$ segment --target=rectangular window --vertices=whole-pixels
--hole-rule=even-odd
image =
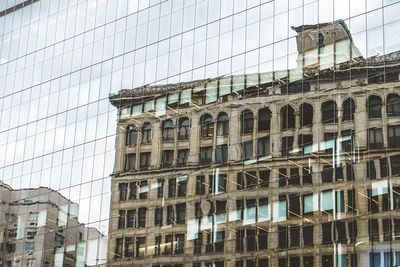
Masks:
[[[167,168],[172,166],[173,162],[174,151],[172,150],[164,150],[162,154],[162,166],[163,168]]]
[[[184,234],[176,234],[175,237],[175,248],[174,253],[177,254],[183,254],[184,250],[184,243],[185,241]]]
[[[261,229],[259,229],[259,232],[257,236],[258,238],[258,248],[259,250],[268,249],[268,234],[267,230]]]
[[[139,208],[138,213],[138,228],[145,228],[146,226],[146,218],[147,208]]]
[[[176,205],[176,223],[179,224],[183,224],[185,223],[186,213],[186,203],[181,203]]]
[[[301,218],[300,211],[300,196],[296,195],[289,195],[289,217],[294,218],[296,219]]]
[[[380,128],[372,128],[368,130],[368,141],[369,149],[374,149],[383,148],[383,136],[382,129]]]
[[[347,164],[346,167],[346,177],[347,181],[353,181],[355,176],[354,173],[354,166],[351,164]]]
[[[367,189],[368,201],[368,211],[370,211],[372,213],[377,213],[379,210],[379,202],[378,195],[373,195],[372,190],[373,189]]]
[[[205,176],[203,175],[198,175],[200,176],[196,176],[196,195],[204,195],[205,193]]]
[[[355,221],[350,221],[348,224],[349,233],[350,243],[354,244],[355,242],[356,244],[357,235],[358,231],[357,226],[357,221],[353,220]]]
[[[290,185],[299,186],[300,184],[300,178],[299,169],[297,168],[291,168],[290,171],[290,176],[288,180],[288,184]]]
[[[391,174],[392,176],[399,175],[400,173],[400,157],[399,155],[397,156],[392,156],[390,157],[391,167]]]
[[[201,254],[202,250],[202,233],[200,232],[201,233],[197,233],[197,235],[195,239],[194,240],[194,252],[195,256],[197,254]]]
[[[147,199],[147,197],[149,190],[149,186],[146,180],[142,181],[140,181],[139,186],[139,199]]]
[[[247,141],[242,143],[242,159],[244,160],[251,159],[253,156],[253,141]]]
[[[343,244],[347,243],[346,227],[346,223],[344,221],[340,220],[335,222],[336,233],[337,235],[337,240],[338,242]]]
[[[269,170],[265,170],[263,171],[259,171],[260,186],[263,187],[268,187],[269,185],[270,172]]]
[[[145,256],[146,248],[146,237],[137,237],[136,240],[136,253],[135,257],[143,257]]]
[[[400,125],[395,125],[397,126],[388,126],[388,142],[389,148],[400,148]]]
[[[173,178],[168,180],[168,197],[171,198],[175,197],[176,195],[176,178]]]
[[[384,241],[391,241],[392,239],[392,226],[391,219],[384,219],[382,220],[383,226],[383,235]]]
[[[126,237],[125,240],[125,247],[124,256],[127,257],[133,257],[134,255],[134,238],[132,237]]]
[[[299,135],[298,139],[298,143],[299,147],[301,150],[303,154],[311,153],[312,152],[313,140],[313,135]]]
[[[244,182],[244,175],[241,171],[240,173],[237,173],[237,179],[236,184],[237,186],[237,190],[240,190],[244,188],[245,187]]]
[[[368,224],[369,235],[369,239],[370,241],[374,241],[379,242],[379,223],[377,219],[369,219]],[[380,265],[375,265],[378,266]]]
[[[323,169],[321,173],[321,177],[322,183],[332,183],[333,181],[334,169],[329,165],[327,165],[323,167]]]
[[[367,178],[370,179],[376,179],[376,171],[375,167],[374,160],[370,160],[372,161],[368,161],[366,165],[367,171],[366,169],[367,173]]]
[[[216,164],[222,164],[227,163],[228,157],[228,146],[226,145],[219,145],[217,146],[216,147],[215,158]]]
[[[287,227],[283,226],[278,226],[278,248],[281,249],[285,249],[287,248],[288,238]]]
[[[127,212],[127,216],[126,227],[129,228],[134,228],[135,222],[135,215],[136,211],[134,210],[128,210]]]
[[[333,194],[333,190],[326,190],[321,192],[321,200],[320,198],[321,204],[321,210],[327,212],[332,212],[333,210],[334,204],[333,200],[334,196]]]
[[[258,177],[255,175],[257,175],[255,171],[246,171],[244,172],[245,176],[246,187],[252,187],[256,186],[258,181]]]
[[[159,207],[155,209],[154,225],[155,224],[157,226],[161,226],[163,222],[163,208],[161,207]]]
[[[173,235],[167,235],[165,236],[164,253],[162,254],[168,255],[172,254],[173,242]]]
[[[167,206],[167,224],[170,225],[175,223],[174,208],[171,204],[170,206]]]
[[[162,236],[160,235],[158,236],[156,236],[155,239],[154,254],[155,255],[159,255],[161,254],[161,250]]]
[[[224,193],[226,192],[226,174],[217,174],[216,176],[214,175],[209,175],[209,193],[213,194]]]
[[[120,258],[122,257],[123,245],[123,238],[117,238],[116,241],[114,257],[116,258]]]
[[[201,147],[200,150],[200,164],[203,165],[207,165],[211,164],[212,160],[212,154],[213,150],[212,147]]]
[[[157,187],[157,197],[159,198],[163,197],[164,193],[164,179],[158,179],[157,184],[158,182]]]
[[[337,133],[336,132],[333,132],[329,133],[325,133],[324,136],[324,145],[325,153],[333,153],[334,150],[336,146]]]
[[[290,229],[290,247],[292,248],[301,246],[300,245],[300,231],[299,226],[291,226]],[[299,265],[295,265],[293,266],[297,266]]]
[[[382,158],[380,159],[379,160],[380,166],[380,170],[381,178],[386,177],[389,175],[389,171],[387,158]]]
[[[124,170],[127,172],[134,172],[136,168],[136,154],[132,153],[128,154],[126,154],[125,159],[125,166]]]
[[[341,213],[345,212],[345,208],[344,195],[344,191],[339,190],[335,192],[336,194],[336,211],[337,213]]]
[[[304,215],[308,214],[312,214],[316,209],[314,202],[314,194],[311,193],[303,196],[303,211]]]
[[[282,156],[287,156],[293,149],[293,140],[294,142],[293,136],[289,136],[285,137],[282,137],[281,148],[281,152]]]
[[[188,162],[189,153],[189,149],[180,149],[182,150],[178,150],[178,154],[177,163],[178,166],[186,166]]]
[[[392,194],[393,196],[393,209],[397,211],[399,211],[400,209],[400,187],[395,187],[394,185]]]
[[[177,191],[178,191],[177,193],[178,197],[184,197],[186,196],[187,186],[187,176],[181,176],[177,178],[178,182],[178,186]]]
[[[279,171],[279,187],[283,187],[287,186],[287,172],[286,168],[280,168]]]
[[[303,185],[310,184],[312,184],[312,168],[310,167],[308,168],[303,168],[303,175],[302,179],[303,181]]]
[[[144,152],[146,153],[141,153],[140,156],[140,169],[143,170],[147,170],[150,165],[150,159],[151,153],[149,152]]]
[[[356,211],[356,207],[355,190],[353,189],[349,190],[347,190],[347,206],[348,212],[354,212]]]
[[[121,201],[125,201],[127,197],[127,188],[128,184],[126,183],[120,183],[119,186],[119,200]]]
[[[26,235],[27,239],[34,239],[34,238],[37,233],[37,228],[35,227],[29,227],[28,226]]]
[[[132,182],[130,183],[129,184],[129,200],[133,200],[137,198],[137,186],[136,182]]]
[[[246,231],[246,235],[247,251],[256,251],[256,230],[254,229],[247,229]]]
[[[239,252],[243,252],[244,250],[244,242],[245,234],[245,230],[238,230],[236,233],[236,251]]]
[[[303,236],[304,246],[312,246],[313,244],[313,231],[314,233],[313,225],[308,225],[310,226],[303,226]]]
[[[269,137],[258,138],[258,156],[265,156],[270,154],[270,141]]]
[[[343,151],[347,152],[351,152],[353,148],[354,135],[354,131],[350,130],[345,130],[341,132],[341,146]]]
[[[322,223],[322,244],[331,244],[332,242],[332,222],[325,222],[327,223]]]

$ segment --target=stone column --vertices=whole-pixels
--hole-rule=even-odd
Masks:
[[[199,162],[199,157],[200,147],[199,149],[200,141],[200,132],[201,130],[199,122],[199,114],[193,111],[191,114],[191,119],[190,138],[189,136],[190,142],[190,149],[189,153],[188,162],[194,164],[198,164]]]
[[[235,161],[240,160],[241,155],[240,132],[240,115],[236,106],[231,109],[229,125],[229,136],[228,157],[228,161]]]
[[[162,136],[161,121],[158,120],[152,124],[152,140],[151,153],[151,157],[150,166],[157,168],[161,167],[160,166],[161,160],[162,143]],[[141,159],[137,160],[140,161],[140,160]]]
[[[125,138],[126,131],[122,123],[118,123],[117,126],[116,132],[115,149],[116,150],[115,155],[114,171],[115,173],[122,172],[124,169],[124,165],[125,149],[126,151],[125,144]]]
[[[313,138],[313,142],[314,144],[318,144],[318,150],[321,150],[323,139],[324,141],[324,127],[321,121],[322,120],[321,115],[321,105],[320,101],[319,101],[315,103],[313,113],[314,111],[313,118],[312,130]]]
[[[367,128],[369,124],[368,119],[367,113],[365,108],[366,106],[366,100],[364,96],[356,96],[355,101],[356,107],[354,117],[355,141],[356,148],[366,148],[367,146]]]
[[[295,114],[295,128],[293,132],[293,150],[296,151],[298,150],[299,146],[298,138],[299,138],[300,120],[300,113],[299,111],[295,111],[294,116]]]
[[[272,114],[271,117],[271,139],[270,141],[272,145],[272,148],[271,153],[272,157],[276,157],[280,155],[281,140],[280,139],[280,129],[281,127],[279,117],[279,112],[277,109],[276,105],[271,105],[270,108]]]

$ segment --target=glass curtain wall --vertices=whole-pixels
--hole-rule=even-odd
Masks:
[[[0,266],[210,266],[400,266],[400,180],[400,71],[400,1],[391,0],[68,0],[0,0],[0,223]]]

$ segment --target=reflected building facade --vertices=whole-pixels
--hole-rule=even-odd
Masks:
[[[396,192],[397,102],[396,68],[400,46],[399,20],[400,2],[396,0],[56,0],[2,0],[0,4],[0,180],[15,190],[26,188],[49,188],[79,206],[78,221],[105,236],[86,239],[85,257],[88,265],[102,264],[108,259],[112,265],[254,266],[289,266],[306,264],[343,266],[346,255],[360,266],[397,264]],[[26,253],[9,253],[1,254],[14,266],[21,265]],[[338,242],[338,231],[342,232],[344,219],[347,241]],[[313,244],[304,246],[303,236],[313,232]],[[333,245],[320,245],[330,232]],[[64,246],[56,255],[66,255],[71,247]],[[292,196],[299,199],[299,212],[291,202]],[[352,212],[348,206],[353,197],[357,210]],[[379,238],[366,238],[379,229]],[[379,205],[369,209],[365,199]],[[5,218],[6,210],[0,209],[0,218]],[[392,231],[394,237],[389,242],[388,230]],[[354,181],[348,181],[352,174],[354,168]],[[283,177],[305,177],[286,180]],[[107,253],[104,243],[111,245]],[[389,201],[390,209],[382,208]],[[301,216],[296,221],[293,212]],[[300,245],[296,247],[297,232]]]
[[[1,245],[0,266],[8,267],[15,266],[94,266],[94,263],[87,261],[86,254],[86,249],[92,249],[95,247],[89,245],[88,240],[97,240],[103,238],[96,228],[86,228],[85,225],[78,222],[78,216],[79,208],[77,204],[70,201],[58,193],[48,188],[25,189],[15,190],[3,183],[0,183],[0,199],[1,203],[0,208],[2,212],[0,218]]]
[[[400,184],[397,178],[400,173],[400,146],[396,132],[400,125],[399,50],[386,55],[367,58],[361,56],[343,19],[334,22],[296,27],[298,53],[297,68],[272,72],[226,76],[181,83],[140,87],[110,96],[111,103],[119,109],[116,144],[116,160],[112,181],[112,197],[109,246],[110,266],[131,266],[132,262],[139,266],[305,266],[396,266],[400,264],[400,246],[398,235],[400,231]]]

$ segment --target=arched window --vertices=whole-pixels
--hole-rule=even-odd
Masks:
[[[179,119],[179,131],[178,136],[179,140],[185,140],[189,139],[190,126],[190,122],[188,118],[186,117],[184,117]]]
[[[174,128],[172,120],[167,120],[163,122],[163,140],[165,141],[169,141],[174,140]]]
[[[258,111],[258,131],[265,131],[270,130],[271,114],[271,113],[270,109],[266,107],[267,108],[263,108]]]
[[[307,103],[303,103],[300,107],[300,121],[301,127],[310,126],[312,125],[313,121],[313,106]]]
[[[382,102],[381,98],[378,96],[373,95],[368,98],[367,109],[368,107],[368,117],[371,118],[381,118],[382,116],[381,112]]]
[[[281,120],[282,130],[285,130],[296,127],[295,126],[295,120],[294,109],[289,105],[287,105],[282,108],[281,109]]]
[[[150,143],[151,141],[151,124],[149,123],[144,123],[142,127],[142,143]]]
[[[387,97],[387,116],[391,117],[396,116],[400,116],[400,96],[396,94],[389,94]]]
[[[225,136],[229,134],[229,119],[228,115],[224,112],[222,112],[218,114],[217,121],[217,135],[220,136]]]
[[[242,111],[240,119],[241,123],[241,133],[244,134],[253,132],[254,123],[253,120],[253,113],[249,110],[245,110],[243,111]]]
[[[319,54],[323,54],[324,53],[325,39],[324,35],[321,33],[319,33],[318,36],[318,48]]]
[[[343,103],[343,112],[342,121],[350,121],[354,119],[355,108],[355,104],[353,99],[351,98],[347,98]]]
[[[203,114],[200,121],[201,123],[201,134],[202,138],[213,137],[214,131],[214,122],[212,116],[208,114]]]
[[[336,123],[337,121],[337,107],[336,102],[335,102],[331,100],[323,103],[321,107],[322,115],[322,122],[325,123]]]
[[[137,144],[138,133],[134,126],[133,125],[129,125],[126,130],[126,145],[128,146],[132,146]]]

